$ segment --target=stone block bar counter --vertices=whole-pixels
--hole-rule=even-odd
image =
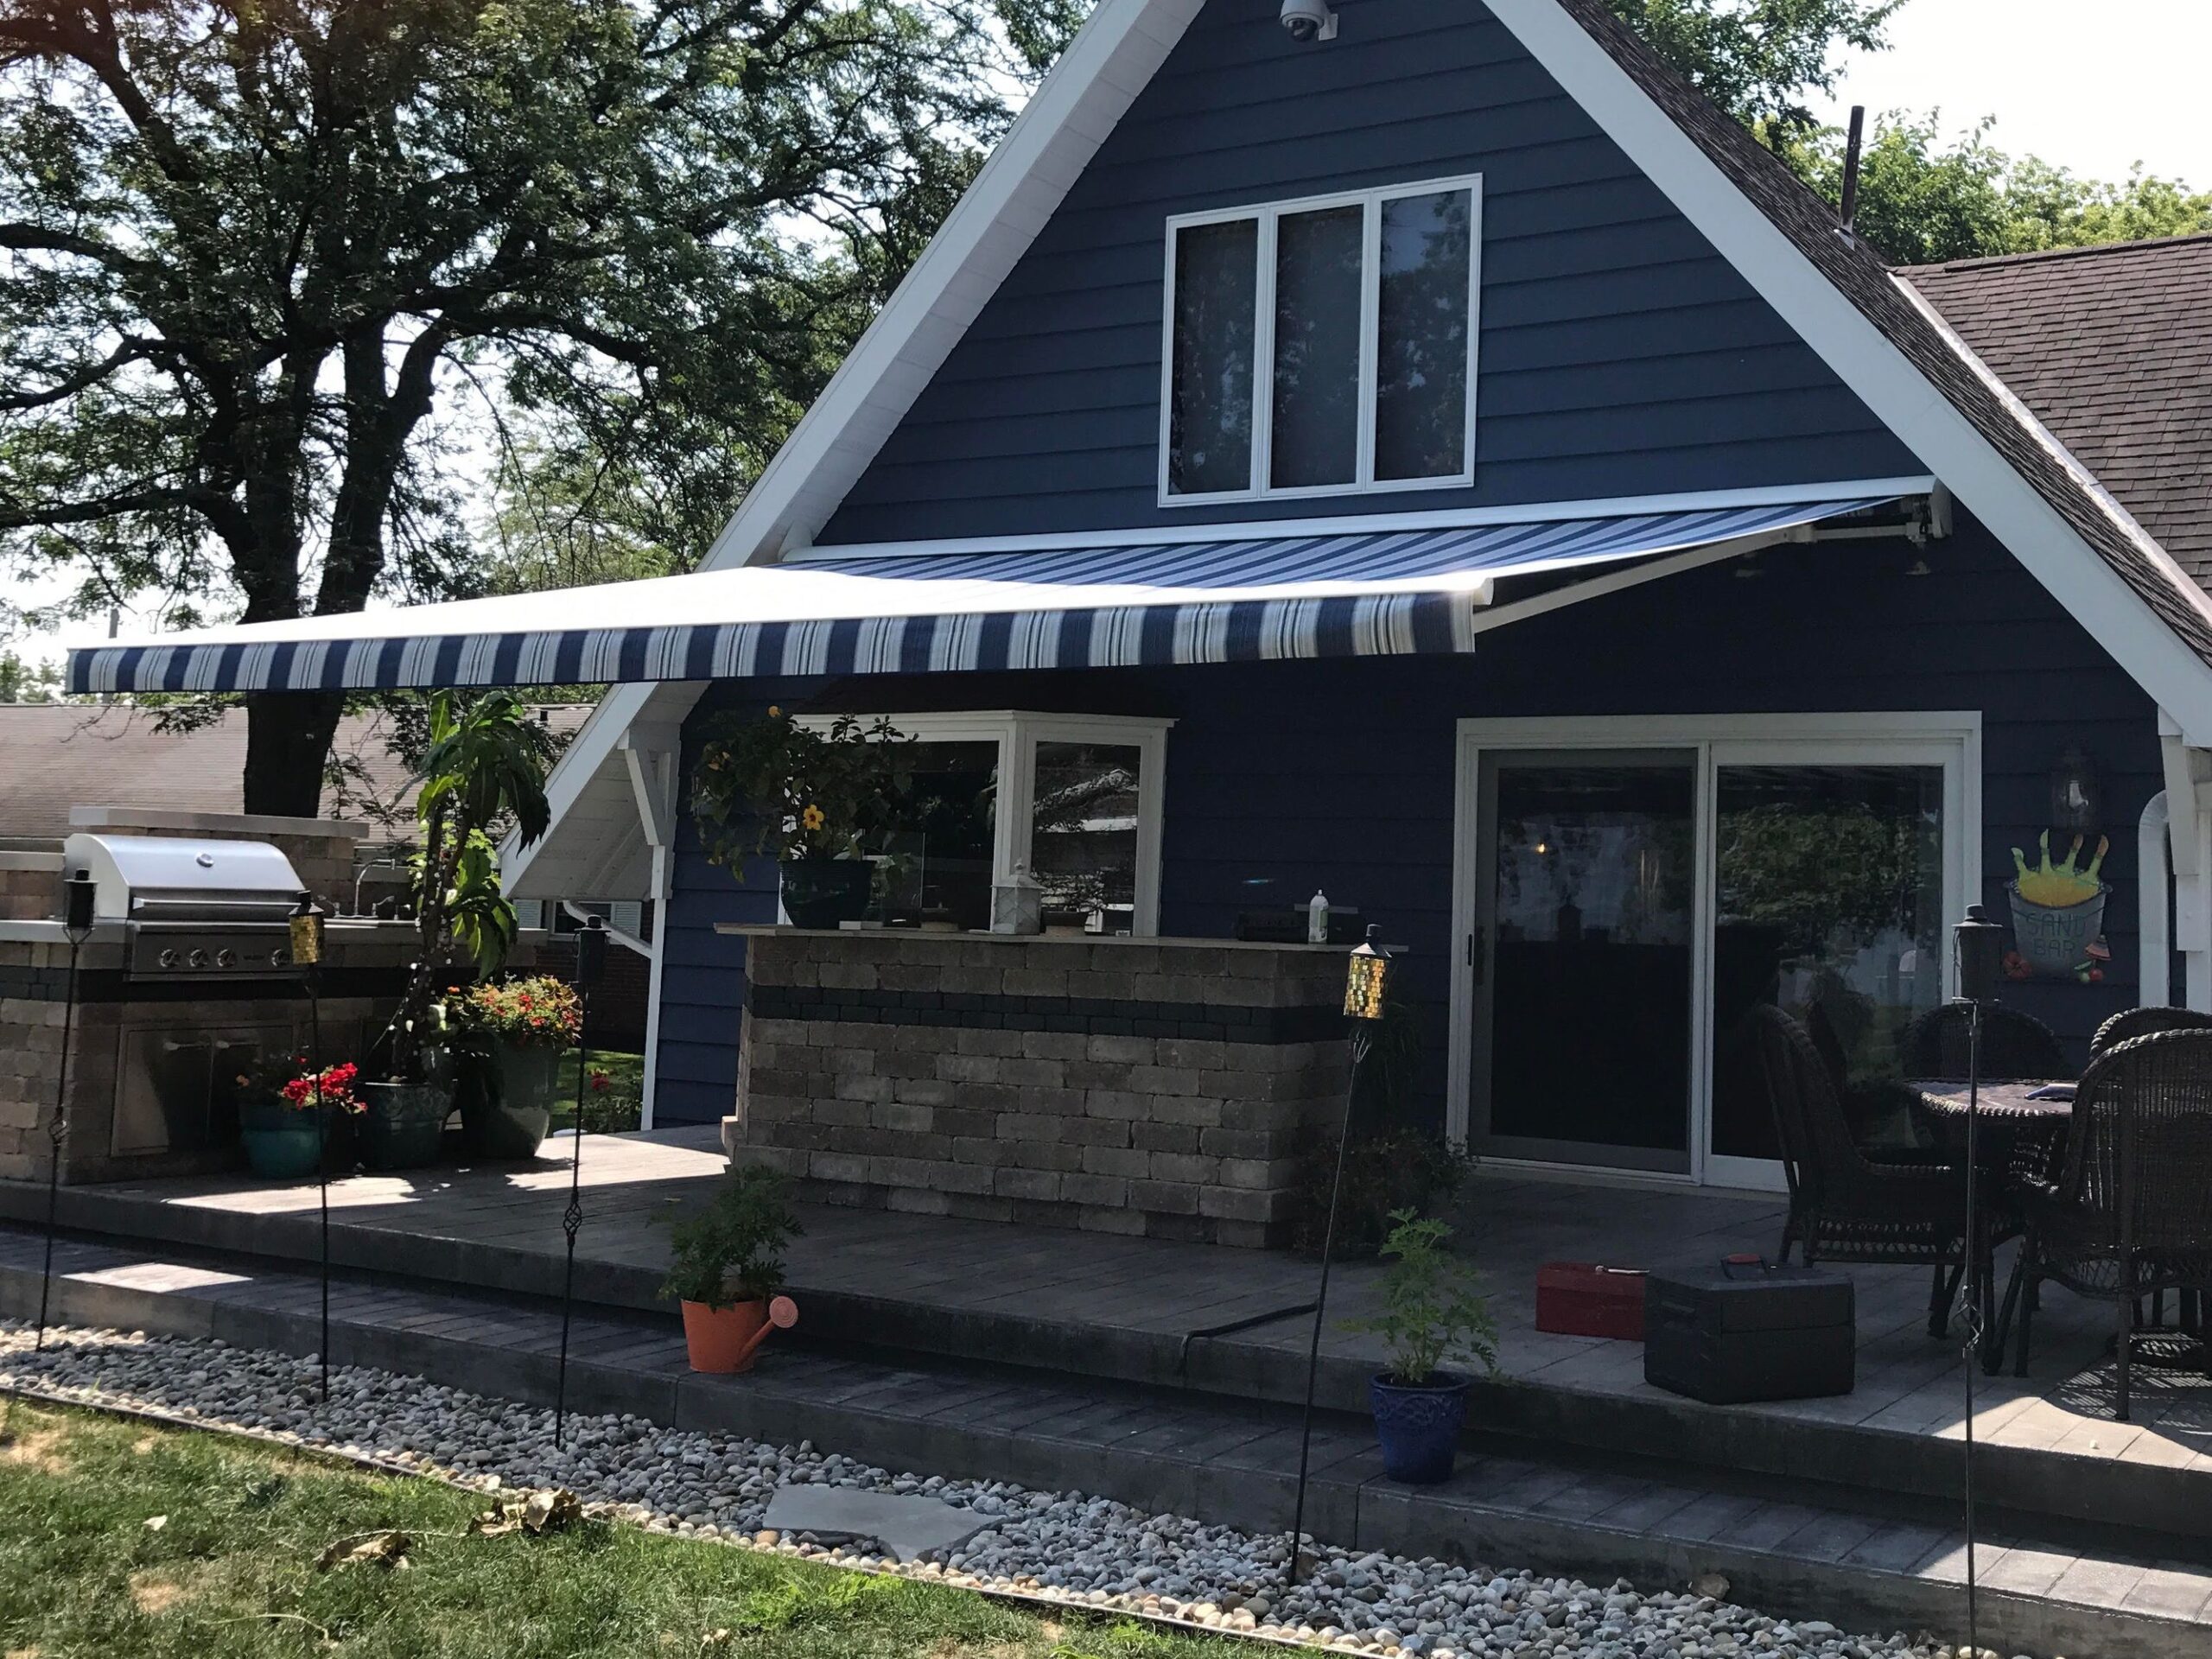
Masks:
[[[726,925],[747,938],[747,993],[734,1115],[724,1122],[724,1141],[734,1162],[769,1165],[797,1179],[800,1196],[819,1201],[1256,1247],[1284,1243],[1294,1213],[1300,1152],[1316,1128],[1336,1122],[1348,1072],[1342,949],[1193,940],[809,931]]]

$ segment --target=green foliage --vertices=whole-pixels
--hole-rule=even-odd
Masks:
[[[273,10],[170,0],[0,0],[0,557],[79,583],[61,609],[81,615],[156,594],[173,627],[199,607],[256,621],[358,611],[373,598],[465,594],[482,586],[467,455],[488,425],[518,489],[543,486],[683,557],[703,547],[919,251],[1073,16],[1068,0],[315,0]],[[257,727],[290,735],[248,766],[247,810],[309,811],[338,698],[248,699]]]
[[[428,733],[416,806],[421,834],[415,861],[419,948],[394,1033],[392,1072],[401,1081],[418,1078],[451,944],[457,942],[470,952],[480,976],[493,973],[503,964],[518,931],[515,912],[502,887],[493,835],[511,822],[525,847],[543,836],[550,817],[543,785],[555,749],[546,733],[514,695],[502,691],[467,697],[452,692],[437,692],[428,704]]]
[[[1423,1218],[1410,1206],[1392,1213],[1393,1228],[1382,1249],[1388,1263],[1380,1285],[1383,1312],[1372,1318],[1345,1322],[1346,1330],[1378,1334],[1384,1338],[1389,1380],[1409,1387],[1424,1386],[1440,1370],[1455,1362],[1479,1363],[1491,1375],[1497,1373],[1496,1325],[1475,1271],[1449,1249],[1452,1229],[1440,1219]]]
[[[2212,195],[2138,169],[2124,185],[2088,181],[2029,156],[2016,161],[1988,142],[1994,123],[1987,118],[1956,135],[1947,135],[1938,116],[1892,112],[1875,121],[1864,145],[1856,219],[1858,233],[1891,263],[1911,265],[2212,231]],[[1815,190],[1832,201],[1840,201],[1846,137],[1838,129],[1825,129],[1790,136],[1777,145],[1784,158]]]
[[[1027,1611],[950,1586],[861,1575],[803,1560],[592,1520],[541,1537],[471,1535],[467,1524],[486,1500],[431,1481],[368,1474],[277,1447],[79,1412],[47,1410],[16,1401],[10,1421],[16,1445],[0,1461],[0,1653],[131,1659],[288,1659],[334,1651],[359,1659],[1046,1659],[1061,1643],[1092,1659],[1240,1659],[1250,1648],[1224,1637],[1122,1636],[1128,1621],[1092,1622],[1077,1610]],[[391,1528],[408,1533],[410,1570],[315,1566],[326,1547]]]
[[[1452,1205],[1478,1160],[1428,1129],[1408,1127],[1389,1127],[1356,1135],[1344,1149],[1343,1179],[1338,1192],[1334,1254],[1338,1259],[1370,1255],[1379,1250],[1389,1231],[1394,1214],[1408,1207],[1423,1211]],[[1317,1255],[1322,1248],[1331,1192],[1335,1183],[1337,1145],[1333,1133],[1319,1133],[1310,1138],[1298,1163],[1296,1216],[1292,1234],[1293,1249]]]
[[[905,804],[901,759],[913,741],[881,717],[867,725],[853,715],[840,715],[826,731],[805,726],[773,706],[762,716],[725,715],[709,727],[693,779],[692,806],[709,863],[729,866],[741,880],[744,858],[764,854],[782,861],[855,855],[902,822]]]
[[[671,1299],[720,1306],[769,1298],[781,1287],[784,1273],[783,1249],[803,1230],[788,1204],[786,1182],[778,1172],[759,1166],[742,1166],[729,1171],[705,1210],[676,1222],[671,1228],[671,1264],[660,1294]]]
[[[60,664],[51,660],[28,662],[14,651],[0,652],[0,704],[49,704],[61,700],[63,682]]]
[[[1806,101],[1808,92],[1833,92],[1843,48],[1871,52],[1886,48],[1884,29],[1904,0],[1609,0],[1613,10],[1707,97],[1749,126],[1771,124],[1784,135],[1806,131],[1818,124]]]

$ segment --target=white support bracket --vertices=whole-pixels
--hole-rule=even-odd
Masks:
[[[651,854],[650,893],[654,906],[654,920],[649,953],[649,984],[643,1070],[641,1128],[654,1127],[665,945],[669,935],[680,727],[638,722],[625,732],[619,745],[638,809],[641,826]]]
[[[2159,717],[2162,766],[2166,785],[2167,833],[2173,884],[2174,924],[2173,946],[2184,958],[2184,1003],[2191,1008],[2212,1013],[2212,751],[2191,746],[2177,720],[2162,709]],[[2140,871],[2140,880],[2152,880],[2153,871]]]

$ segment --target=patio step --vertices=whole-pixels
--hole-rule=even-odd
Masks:
[[[748,1377],[691,1374],[675,1320],[598,1306],[583,1311],[573,1327],[569,1398],[578,1409],[632,1411],[677,1427],[822,1445],[887,1467],[1090,1491],[1255,1531],[1287,1528],[1300,1440],[1295,1411],[1179,1389],[910,1356],[890,1361],[821,1342],[782,1339]],[[1322,1538],[1352,1545],[1670,1586],[1708,1571],[1727,1575],[1735,1599],[1777,1614],[1868,1630],[1952,1629],[1961,1617],[1963,1538],[1923,1502],[1880,1501],[1806,1480],[1734,1477],[1645,1459],[1532,1454],[1503,1443],[1471,1452],[1450,1484],[1412,1489],[1383,1479],[1363,1418],[1325,1411],[1316,1428],[1308,1527]],[[2063,1538],[2034,1522],[1990,1516],[1981,1551],[1983,1638],[2005,1652],[2120,1659],[2183,1659],[2212,1645],[2212,1574],[2186,1543]],[[202,1337],[301,1354],[316,1347],[319,1283],[296,1263],[68,1238],[57,1249],[54,1317],[67,1323]],[[344,1274],[333,1282],[331,1356],[505,1397],[550,1403],[559,1336],[558,1305],[529,1294],[499,1294]],[[33,1230],[0,1226],[0,1313],[25,1317],[36,1306],[41,1240]]]
[[[1302,1392],[1312,1268],[1293,1262],[1249,1273],[1211,1299],[1159,1278],[1176,1267],[1154,1242],[1052,1234],[1040,1243],[1009,1229],[969,1271],[980,1286],[945,1284],[938,1236],[906,1238],[901,1256],[882,1240],[836,1234],[855,1218],[823,1211],[815,1255],[794,1252],[792,1281],[811,1337],[895,1363],[992,1362],[1009,1354],[1081,1389],[1103,1381],[1181,1392],[1241,1412],[1249,1402],[1290,1403]],[[1620,1382],[1637,1355],[1630,1344],[1599,1344],[1566,1376],[1478,1385],[1471,1420],[1548,1455],[1565,1447],[1609,1459],[1642,1456],[1656,1447],[1704,1472],[1825,1482],[1872,1502],[1910,1496],[1948,1505],[1960,1500],[1963,1457],[1955,1428],[1958,1401],[1947,1386],[1870,1424],[1853,1398],[1783,1409],[1715,1408]],[[2202,1413],[2184,1413],[2122,1457],[2100,1448],[2100,1402],[2088,1398],[2056,1432],[1985,1436],[1975,1474],[1983,1500],[2065,1529],[2115,1517],[2186,1544],[2192,1557],[2212,1549],[2212,1456]],[[566,1194],[557,1166],[537,1166],[527,1198],[439,1214],[436,1189],[397,1203],[360,1203],[334,1185],[333,1259],[346,1270],[498,1295],[557,1295],[563,1272],[556,1208]],[[247,1188],[181,1195],[172,1186],[63,1188],[61,1224],[84,1236],[227,1252],[280,1264],[314,1258],[319,1240],[314,1189]],[[587,1188],[588,1220],[576,1272],[579,1299],[611,1315],[660,1314],[664,1235],[640,1214],[649,1198],[682,1185],[653,1178],[629,1188]],[[1082,1248],[1101,1262],[1072,1296],[1018,1294],[1033,1262]],[[1337,1412],[1363,1414],[1370,1365],[1324,1349],[1318,1397]],[[44,1216],[44,1188],[0,1181],[0,1217],[28,1221]],[[917,1227],[941,1229],[957,1253],[982,1224],[918,1218]],[[1939,1352],[1913,1363],[1956,1376],[1955,1361]],[[1105,1245],[1137,1246],[1124,1260]]]

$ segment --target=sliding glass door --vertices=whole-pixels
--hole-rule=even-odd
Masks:
[[[1805,1026],[1840,1084],[1856,1135],[1870,1146],[1909,1139],[1898,1049],[1906,1025],[1947,995],[1947,928],[1963,911],[1979,848],[1979,724],[1971,715],[1463,721],[1460,862],[1455,906],[1466,933],[1464,963],[1455,968],[1454,1126],[1490,1157],[1624,1169],[1730,1185],[1773,1187],[1781,1182],[1770,1107],[1748,1042],[1755,1007],[1778,1005]]]

